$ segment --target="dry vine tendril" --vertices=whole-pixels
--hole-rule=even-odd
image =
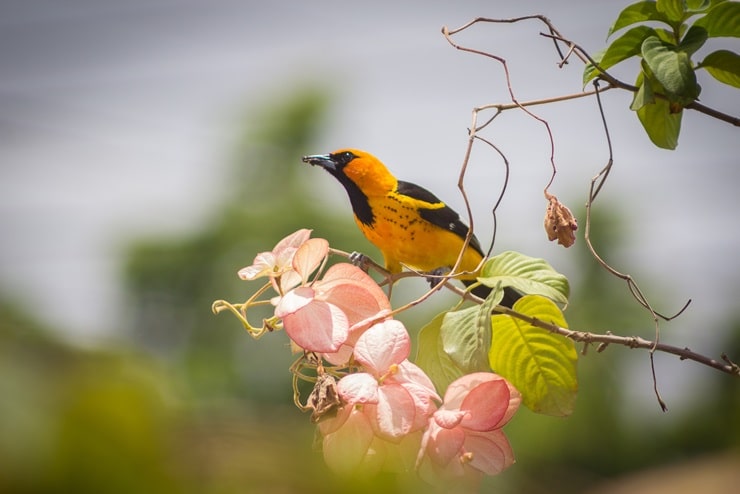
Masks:
[[[718,360],[700,355],[686,348],[681,348],[660,344],[659,320],[670,320],[680,315],[689,304],[690,300],[673,316],[665,316],[654,310],[632,277],[613,268],[598,253],[591,241],[591,209],[613,166],[612,145],[606,118],[601,105],[600,94],[607,90],[617,88],[638,92],[640,87],[627,84],[610,75],[596,60],[578,45],[562,35],[546,17],[537,15],[508,19],[477,18],[456,29],[443,28],[442,32],[449,43],[456,49],[491,59],[502,65],[511,102],[483,105],[473,109],[473,122],[469,131],[470,136],[462,173],[467,169],[470,153],[475,142],[484,142],[496,150],[503,158],[508,177],[509,162],[495,145],[477,134],[491,125],[493,121],[505,111],[518,109],[545,126],[550,145],[550,159],[552,174],[544,192],[548,203],[545,225],[550,240],[559,239],[563,236],[567,245],[571,242],[569,238],[577,226],[574,218],[571,223],[568,208],[561,209],[553,195],[548,192],[557,172],[554,156],[555,142],[548,122],[534,113],[529,107],[587,97],[596,96],[605,132],[605,138],[609,153],[607,164],[594,178],[586,207],[586,227],[585,240],[594,258],[610,273],[624,280],[637,302],[651,313],[655,327],[655,341],[650,341],[635,337],[619,337],[612,334],[598,335],[586,332],[573,333],[567,330],[549,328],[564,336],[586,342],[600,342],[602,351],[608,344],[615,343],[633,348],[649,348],[655,393],[661,408],[666,411],[666,406],[658,391],[653,356],[657,350],[677,355],[683,360],[688,358],[735,376],[740,374],[737,364],[724,355]],[[573,54],[587,64],[587,70],[592,72],[591,78],[595,77],[593,90],[572,94],[521,102],[515,96],[506,59],[496,54],[458,44],[453,40],[453,36],[478,24],[518,23],[527,21],[536,21],[545,25],[548,32],[541,35],[552,39],[560,59],[559,67],[563,67]],[[683,107],[701,112],[738,126],[738,119],[708,108],[693,101],[686,103]],[[480,114],[495,109],[494,114],[482,124],[477,124]],[[609,83],[606,88],[599,88],[600,79]],[[624,58],[607,60],[610,66]],[[660,94],[656,94],[656,98],[667,98]],[[563,215],[552,213],[561,210]],[[655,14],[657,19],[662,18],[660,14]]]

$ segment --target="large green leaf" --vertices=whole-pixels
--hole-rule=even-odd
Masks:
[[[698,13],[706,11],[713,3],[709,0],[686,0],[686,8],[687,12]]]
[[[713,77],[719,81],[740,89],[740,55],[728,50],[718,50],[706,56],[699,66],[707,70]]]
[[[642,106],[636,111],[638,118],[651,141],[660,148],[673,150],[677,147],[680,130],[682,114],[682,109],[677,112],[673,112],[669,101],[661,98],[653,98],[653,101]],[[660,87],[657,81],[645,80],[642,84]],[[654,88],[652,89],[645,88],[652,92]]]
[[[481,275],[478,279],[482,284],[492,288],[498,285],[512,287],[526,294],[542,295],[558,303],[566,304],[569,294],[569,284],[567,278],[553,269],[544,259],[534,258],[512,251],[507,251],[493,257],[486,262],[482,268]]]
[[[438,315],[420,331],[416,362],[429,376],[441,394],[451,382],[465,374],[480,371],[490,371],[488,356],[491,343],[491,326],[490,313],[501,299],[502,293],[501,287],[497,287],[498,296],[489,296],[482,304],[456,311],[444,312]]]
[[[664,14],[672,23],[678,24],[684,20],[686,5],[685,0],[656,0],[656,10],[660,13]]]
[[[673,102],[684,106],[692,102],[698,97],[700,90],[696,80],[696,76],[688,54],[663,42],[656,36],[649,36],[642,42],[642,54],[644,60],[657,80],[666,92],[666,96]]]
[[[708,35],[706,29],[700,26],[691,26],[688,30],[686,34],[682,39],[679,45],[679,49],[691,57],[697,50],[703,46],[708,38]]]
[[[607,70],[618,63],[631,57],[640,54],[643,41],[648,37],[657,34],[654,30],[647,26],[638,26],[629,30],[612,42],[603,53],[597,54],[594,59],[602,70]],[[597,76],[599,72],[593,64],[590,63],[584,68],[583,81],[584,86],[592,79]]]
[[[700,26],[706,29],[709,37],[740,37],[740,2],[721,2],[713,6],[704,16],[699,18],[694,24],[694,26]]]
[[[633,98],[633,101],[630,107],[631,110],[636,111],[643,107],[644,105],[653,103],[655,100],[654,94],[652,90],[651,84],[644,84],[645,80],[644,73],[641,71],[638,75],[636,85],[638,89]]]
[[[644,0],[630,5],[621,11],[613,25],[610,28],[607,37],[611,36],[615,32],[625,27],[639,22],[652,21],[659,21],[667,23],[669,22],[668,18],[661,12],[656,9],[656,3]]]
[[[439,393],[442,395],[450,383],[465,374],[444,350],[440,334],[442,326],[446,313],[441,313],[421,329],[419,333],[417,354],[415,362],[431,379]]]
[[[490,370],[487,356],[491,340],[491,331],[489,317],[492,307],[488,306],[482,310],[482,306],[477,305],[462,310],[447,312],[444,316],[442,325],[440,329],[440,339],[443,350],[450,357],[457,367],[465,373]],[[481,311],[485,316],[485,325],[479,322]]]
[[[493,370],[507,379],[521,392],[524,405],[536,412],[556,416],[567,416],[573,412],[578,386],[576,372],[577,354],[573,341],[507,315],[493,315],[491,320],[492,326],[492,343],[489,355],[490,366]],[[538,296],[525,296],[515,303],[513,309],[541,320],[563,327],[567,327],[563,314],[553,302]]]

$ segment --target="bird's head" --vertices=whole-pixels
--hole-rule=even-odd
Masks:
[[[303,162],[322,167],[340,181],[348,191],[352,184],[361,190],[365,196],[384,195],[396,188],[397,181],[381,161],[371,154],[357,149],[341,149],[330,154],[305,156],[302,158]]]

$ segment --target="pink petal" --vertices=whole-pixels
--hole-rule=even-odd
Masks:
[[[339,474],[348,475],[355,473],[364,460],[374,436],[372,428],[368,420],[364,414],[353,407],[351,414],[343,425],[334,432],[325,436],[323,440],[323,452],[325,460],[330,469]]]
[[[378,375],[384,374],[394,364],[398,364],[407,359],[410,353],[411,344],[409,335],[401,322],[396,320],[386,320],[371,327],[360,336],[355,346],[354,356],[357,360]]]
[[[279,290],[273,280],[273,288],[279,293],[286,293],[293,288],[301,284],[302,280],[301,276],[297,271],[289,270],[282,273],[279,278]]]
[[[284,265],[290,263],[293,255],[298,248],[309,239],[311,232],[309,229],[301,229],[287,236],[277,243],[272,252],[273,252],[280,265]]]
[[[350,328],[350,332],[356,333],[357,337],[373,325],[383,321],[391,313],[391,309],[380,309],[378,312],[366,318],[353,323]]]
[[[347,338],[349,326],[345,315],[337,306],[316,300],[308,304],[291,314],[282,317],[284,327],[289,337],[298,345],[309,352],[328,353],[337,351]]]
[[[462,423],[463,427],[477,431],[489,431],[502,426],[500,423],[508,409],[510,400],[509,389],[505,381],[501,379],[482,383],[472,389],[464,399],[460,407],[461,411],[467,411],[468,415]]]
[[[368,373],[355,373],[344,376],[337,384],[337,391],[346,403],[353,404],[378,403],[379,398],[378,393],[378,384],[376,379]]]
[[[376,423],[372,425],[377,427],[377,433],[383,438],[394,441],[398,441],[405,435],[412,431],[415,421],[416,408],[412,398],[402,386],[398,385],[383,385],[378,388],[378,405],[366,407],[368,415],[371,416],[374,407]]]
[[[346,263],[338,263],[329,268],[326,272],[322,280],[323,289],[327,291],[333,290],[335,284],[352,284],[363,287],[368,295],[372,297],[381,309],[390,309],[391,306],[387,296],[381,287],[366,273],[356,266]]]
[[[427,446],[426,453],[434,464],[440,467],[445,467],[460,454],[465,438],[464,432],[459,428],[447,429],[437,426],[436,423],[430,423],[430,437]]]
[[[406,359],[398,365],[396,373],[384,381],[386,383],[397,383],[402,385],[409,393],[413,398],[416,408],[416,423],[414,428],[423,428],[432,414],[437,410],[437,402],[442,401],[437,394],[431,381],[425,373],[417,366]]]
[[[350,359],[353,355],[354,347],[358,339],[369,327],[365,322],[366,321],[374,320],[375,316],[350,326],[349,330],[349,334],[347,339],[337,352],[323,354],[325,359],[332,364],[340,366],[348,363]],[[385,312],[390,312],[383,310],[379,315]]]
[[[382,312],[388,312],[388,310],[380,306],[377,301],[367,288],[368,287],[353,282],[341,283],[336,282],[332,283],[331,289],[327,290],[326,283],[322,280],[317,287],[321,293],[320,298],[336,305],[343,309],[347,314],[351,324],[354,325],[368,319],[380,316]]]
[[[440,409],[435,412],[433,416],[434,422],[439,426],[446,429],[452,429],[456,427],[461,423],[467,413],[459,410],[448,410]]]
[[[398,364],[397,371],[392,378],[393,381],[406,385],[413,385],[415,389],[414,394],[426,394],[428,397],[441,402],[441,399],[437,393],[433,383],[426,373],[415,364],[407,360],[405,360]],[[406,386],[408,390],[410,386]]]
[[[270,275],[274,270],[276,263],[275,256],[270,252],[264,252],[257,255],[254,260],[252,265],[243,268],[238,271],[238,276],[244,280],[252,280],[262,276]]]
[[[491,372],[477,372],[462,376],[449,385],[445,393],[443,407],[449,409],[459,409],[463,400],[473,388],[482,383],[497,380],[502,380],[503,378]]]
[[[324,436],[334,432],[344,425],[351,413],[356,408],[353,406],[341,406],[338,410],[336,416],[331,418],[327,418],[319,422],[318,425],[319,432]]]
[[[501,430],[499,429],[493,431],[480,433],[468,433],[465,438],[464,451],[472,453],[472,460],[469,465],[488,475],[497,475],[514,463],[514,455],[508,440]]]
[[[499,427],[503,427],[513,416],[517,411],[521,403],[521,395],[517,389],[513,385],[507,381],[505,381],[509,389],[509,394],[510,396],[508,408],[504,416],[500,422]]]
[[[333,365],[340,366],[345,366],[349,362],[351,357],[352,357],[354,348],[352,344],[349,344],[349,340],[351,337],[351,331],[350,331],[348,339],[343,343],[337,351],[328,353],[323,353],[322,356],[325,360]]]
[[[327,240],[320,238],[315,238],[308,240],[299,247],[292,259],[292,267],[301,277],[303,283],[307,283],[310,276],[321,264],[328,254],[329,244]]]
[[[314,290],[308,287],[299,287],[294,290],[289,291],[282,297],[278,301],[275,311],[275,315],[280,318],[283,318],[298,311],[313,301],[315,293]]]

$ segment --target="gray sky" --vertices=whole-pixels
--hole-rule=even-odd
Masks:
[[[626,2],[596,1],[344,2],[336,1],[294,2],[95,0],[0,1],[0,290],[24,303],[40,305],[40,314],[81,342],[116,330],[118,243],[132,234],[187,231],[206,219],[221,184],[218,171],[227,168],[235,121],[246,106],[310,80],[339,90],[333,125],[314,154],[348,146],[363,148],[381,157],[400,177],[422,183],[459,209],[463,204],[455,185],[465,147],[472,106],[508,101],[500,65],[450,48],[440,33],[441,25],[458,26],[477,16],[508,17],[544,12],[563,33],[593,53],[604,46],[607,29]],[[676,307],[693,297],[692,310],[670,328],[679,343],[701,341],[695,334],[723,330],[714,312],[734,304],[740,277],[735,255],[740,249],[738,230],[738,130],[694,112],[686,113],[678,151],[670,152],[653,148],[628,107],[630,96],[614,91],[604,96],[615,152],[615,168],[602,198],[627,213],[632,243],[617,265],[659,288],[661,300],[675,300]],[[549,142],[540,123],[511,112],[500,117],[487,136],[502,147],[512,165],[511,190],[499,213],[499,247],[546,258],[569,276],[577,276],[565,250],[544,240],[542,188],[549,178]],[[508,58],[517,97],[522,101],[581,91],[581,64],[558,70],[552,44],[538,35],[543,26],[532,22],[520,25],[480,26],[457,39]],[[584,100],[533,109],[551,122],[556,141],[556,162],[560,171],[552,191],[575,207],[585,202],[589,180],[606,162],[607,152],[594,102]],[[483,148],[477,148],[467,181],[479,236],[486,239],[491,231],[487,213],[502,176],[500,163]],[[738,94],[704,79],[702,102],[731,114],[740,115]],[[328,202],[344,204],[344,195],[326,180]],[[614,71],[631,83],[635,65]],[[738,50],[737,40],[723,40],[724,45]],[[630,328],[647,336],[645,328]]]

